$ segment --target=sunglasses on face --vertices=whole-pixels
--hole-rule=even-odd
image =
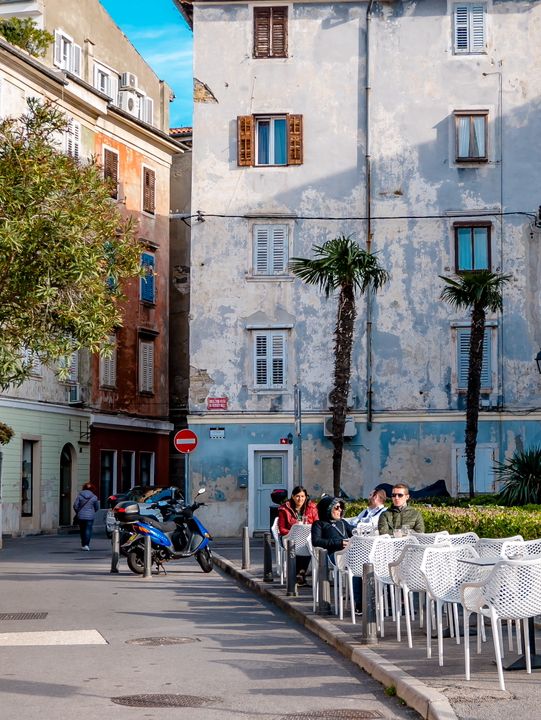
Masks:
[[[401,498],[404,497],[404,493],[392,493],[392,497],[394,498],[395,497]]]

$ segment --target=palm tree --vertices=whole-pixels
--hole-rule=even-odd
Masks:
[[[471,323],[466,406],[465,453],[470,498],[475,496],[474,479],[475,457],[477,439],[484,334],[487,311],[496,312],[502,310],[503,298],[502,293],[503,287],[509,280],[511,276],[492,272],[488,270],[465,272],[455,279],[439,276],[447,285],[441,293],[441,298],[457,309],[469,309],[471,313]]]
[[[376,291],[388,280],[388,272],[379,265],[376,255],[362,249],[349,237],[342,236],[313,247],[314,259],[292,258],[290,262],[290,269],[292,273],[308,284],[320,286],[327,299],[339,289],[337,317],[334,335],[334,386],[332,392],[333,491],[336,497],[340,492],[340,480],[347,406],[351,372],[351,357],[356,309],[355,292],[360,291],[362,295],[370,288]]]

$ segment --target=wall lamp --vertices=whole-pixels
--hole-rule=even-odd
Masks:
[[[541,374],[541,349],[540,349],[535,358],[535,359],[539,373]]]

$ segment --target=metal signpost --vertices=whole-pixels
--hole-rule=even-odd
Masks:
[[[189,458],[191,453],[196,449],[198,442],[198,437],[191,429],[182,429],[175,434],[173,441],[175,449],[179,452],[185,455],[185,470],[184,489],[185,501],[189,502],[191,495],[190,491]]]
[[[302,420],[301,391],[298,385],[294,384],[294,407],[295,429],[295,433],[297,437],[297,484],[303,486],[302,453]]]

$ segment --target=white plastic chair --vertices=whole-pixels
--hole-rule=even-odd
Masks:
[[[280,584],[284,585],[285,571],[285,554],[278,528],[278,518],[275,519],[271,528],[271,532],[274,540],[275,548],[275,560],[276,572],[279,576],[280,580]]]
[[[479,536],[474,532],[464,532],[466,533],[454,534],[449,534],[448,538],[452,546],[453,545],[476,545],[479,540]]]
[[[412,532],[411,534],[417,541],[421,545],[430,545],[440,543],[450,536],[447,530],[431,533],[418,533]]]
[[[408,646],[412,648],[412,642],[411,621],[414,617],[413,602],[413,593],[419,593],[419,605],[420,627],[423,627],[423,603],[426,590],[426,580],[420,569],[428,544],[416,544],[410,543],[404,547],[398,559],[394,562],[389,564],[389,571],[396,588],[396,607],[400,609],[400,592],[402,591],[407,632]],[[397,611],[396,619],[397,633],[397,641],[401,641],[401,612]],[[439,544],[432,543],[429,547],[449,547],[449,543]]]
[[[461,597],[464,610],[465,640],[465,678],[470,681],[469,626],[469,617],[472,611],[491,619],[493,641],[500,688],[505,691],[502,663],[502,647],[500,643],[500,621],[504,618],[524,621],[524,649],[526,661],[526,672],[531,674],[531,660],[529,648],[529,631],[527,619],[541,613],[541,559],[512,560],[502,559],[494,567],[486,579],[482,582],[464,584],[461,590]],[[480,651],[480,642],[478,638],[478,651]]]
[[[500,555],[505,558],[512,559],[527,558],[533,556],[541,555],[541,539],[536,539],[525,541],[514,541],[509,539],[503,544]]]
[[[288,534],[282,537],[285,561],[284,564],[285,572],[284,574],[285,580],[287,583],[287,541],[293,541],[295,548],[295,555],[306,556],[312,557],[311,530],[312,525],[298,523],[291,527]],[[314,578],[312,578],[313,583],[314,585]]]
[[[520,535],[503,538],[480,538],[475,547],[480,557],[502,556],[502,546],[508,542],[523,543],[525,539]]]
[[[461,601],[460,589],[463,583],[478,580],[482,569],[476,566],[460,562],[460,558],[475,558],[479,555],[471,544],[457,546],[443,547],[427,546],[421,563],[420,572],[424,575],[426,583],[426,611],[427,657],[431,657],[431,616],[430,601],[436,602],[436,619],[438,639],[438,651],[439,665],[443,666],[443,632],[442,613],[444,604],[450,604],[453,611],[453,623],[449,613],[449,626],[454,625],[454,632],[457,644],[461,643],[458,619],[458,605]]]
[[[350,540],[345,550],[340,553],[336,553],[339,557],[337,569],[337,578],[335,581],[335,587],[338,586],[339,616],[341,620],[343,616],[343,607],[341,591],[341,573],[345,572],[347,576],[347,595],[351,610],[351,615],[352,623],[355,624],[355,604],[353,592],[353,577],[358,577],[362,578],[363,570],[363,565],[373,561],[370,559],[374,546],[380,542],[387,542],[391,539],[389,535],[375,536],[366,536],[354,535]]]

